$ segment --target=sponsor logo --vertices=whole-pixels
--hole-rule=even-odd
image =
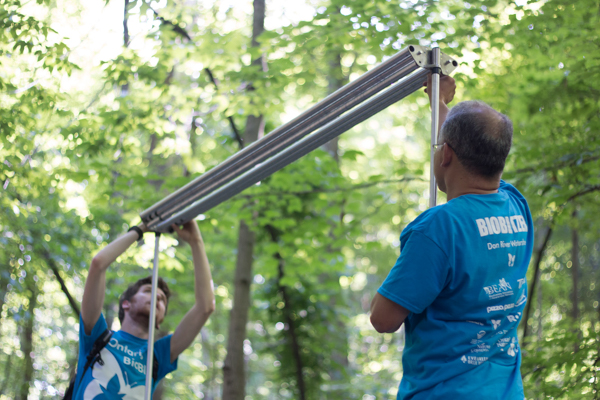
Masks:
[[[495,306],[491,306],[487,307],[487,312],[489,313],[495,311],[502,311],[511,309],[515,307],[515,303],[511,303],[509,304]]]
[[[502,348],[506,346],[511,342],[511,338],[501,338],[496,342],[496,346]]]
[[[507,296],[513,295],[512,288],[510,284],[502,277],[497,285],[493,285],[484,287],[484,291],[488,294],[489,299],[495,299]]]
[[[527,232],[528,228],[524,218],[520,215],[516,215],[512,216],[504,216],[480,218],[475,220],[481,237],[497,234],[509,234],[521,232]]]
[[[527,302],[527,298],[523,292],[521,296],[519,299],[515,304],[517,307]]]
[[[479,325],[480,326],[484,326],[484,324],[480,322],[468,320],[466,322],[473,324]]]
[[[520,278],[522,279],[518,279],[519,286],[519,290],[526,282],[526,278]]]
[[[482,330],[483,331],[478,332],[477,337],[479,339],[481,339],[484,335],[485,337],[486,332]]]
[[[509,348],[506,353],[510,356],[514,357],[519,351],[518,345],[516,343],[516,338],[513,337]]]
[[[464,355],[459,359],[464,363],[465,363],[473,365],[479,365],[487,361],[488,357],[465,356],[464,356]]]
[[[493,325],[494,330],[496,330],[500,324],[501,322],[501,320],[496,320],[492,319],[491,321]]]
[[[490,350],[490,346],[485,344],[479,344],[477,348],[473,349],[471,349],[471,353],[480,353],[487,352]]]
[[[507,318],[509,321],[510,322],[518,322],[519,318],[520,318],[521,314],[519,311],[517,314],[512,315],[508,315]]]
[[[508,257],[508,266],[510,267],[514,266],[516,257],[516,255],[511,255],[509,252]]]

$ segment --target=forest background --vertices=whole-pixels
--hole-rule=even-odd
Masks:
[[[503,178],[517,186],[529,200],[536,227],[535,247],[528,275],[529,301],[520,325],[523,360],[522,370],[527,399],[600,398],[598,379],[600,341],[600,225],[598,221],[600,193],[599,107],[600,103],[600,2],[589,0],[508,1],[332,0],[265,1],[225,0],[151,1],[1,0],[0,17],[0,399],[57,399],[65,388],[76,363],[79,305],[90,259],[102,247],[139,221],[138,213],[409,44],[436,45],[461,63],[454,76],[458,87],[455,101],[479,98],[511,117],[514,123],[514,143]],[[369,301],[399,255],[399,232],[428,206],[429,105],[421,90],[231,200],[198,217],[214,276],[216,310],[192,347],[181,355],[178,370],[164,378],[155,399],[394,399],[402,373],[403,332],[378,335],[368,322]],[[189,249],[167,235],[161,240],[160,271],[175,293],[160,334],[171,332],[194,300]],[[118,330],[117,301],[127,284],[150,273],[154,242],[147,237],[146,244],[131,248],[110,267],[104,313],[111,326]]]

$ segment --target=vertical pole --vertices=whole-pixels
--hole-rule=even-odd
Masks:
[[[430,61],[432,77],[432,86],[431,90],[432,100],[431,106],[432,110],[431,124],[432,122],[431,135],[430,158],[430,188],[429,207],[431,208],[436,206],[437,200],[437,186],[434,171],[434,155],[435,149],[433,145],[437,143],[438,139],[439,119],[439,99],[440,67],[440,49],[438,47],[432,49],[430,53],[431,57]]]
[[[155,232],[155,249],[153,270],[152,277],[152,292],[151,307],[148,331],[148,339],[147,356],[146,369],[145,400],[151,400],[152,392],[152,382],[153,356],[154,338],[156,318],[157,287],[158,277],[158,264],[160,232]]]

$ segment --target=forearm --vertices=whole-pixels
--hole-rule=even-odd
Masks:
[[[449,108],[446,104],[445,102],[440,100],[439,103],[439,114],[438,135],[438,139],[439,137],[439,133],[443,124],[444,123],[446,119],[450,109]]]
[[[130,231],[116,239],[103,248],[100,252],[98,252],[92,261],[93,267],[103,271],[122,254],[138,239],[138,234],[134,231]]]
[[[212,276],[210,271],[209,264],[202,239],[190,243],[192,251],[194,269],[196,309],[203,313],[207,313],[209,314],[214,310],[215,304],[215,300],[213,290]]]
[[[135,231],[130,231],[116,239],[101,250],[92,260],[88,273],[83,294],[81,308],[81,314],[83,321],[86,334],[90,334],[93,327],[100,316],[105,296],[106,282],[106,271],[109,265],[113,262],[133,244],[138,239],[138,235]]]

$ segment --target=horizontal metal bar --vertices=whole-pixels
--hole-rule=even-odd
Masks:
[[[163,219],[184,208],[216,188],[248,170],[276,153],[332,120],[348,110],[412,72],[418,67],[407,49],[405,49],[349,84],[345,86],[288,123],[283,125],[261,139],[233,155],[225,161],[146,210],[140,216],[151,227]]]
[[[278,153],[268,160],[230,181],[201,199],[186,209],[172,216],[166,220],[156,225],[153,229],[160,232],[167,232],[172,224],[181,224],[223,202],[319,147],[351,128],[391,105],[421,88],[429,71],[424,69],[420,69],[383,92],[338,118],[330,122],[318,131],[306,137]]]

